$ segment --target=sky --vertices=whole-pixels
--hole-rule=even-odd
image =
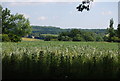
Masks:
[[[1,2],[79,2],[84,0],[1,0]],[[94,0],[94,2],[116,2],[120,1],[120,0]]]
[[[63,28],[73,28],[90,29],[105,29],[109,27],[109,23],[111,18],[113,18],[114,22],[114,26],[115,30],[117,28],[118,20],[118,4],[117,0],[109,0],[109,2],[106,1],[108,0],[104,0],[104,2],[99,2],[99,0],[95,0],[97,1],[93,3],[91,5],[90,11],[87,11],[85,10],[82,12],[77,11],[76,7],[81,3],[79,2],[71,2],[74,0],[69,0],[69,2],[66,1],[68,0],[63,0],[67,2],[63,2],[59,0],[39,0],[37,3],[37,0],[34,2],[31,1],[33,0],[28,0],[28,2],[24,2],[25,0],[23,2],[19,0],[18,1],[12,0],[8,2],[6,1],[8,0],[3,0],[2,3],[3,8],[7,8],[10,9],[12,14],[17,14],[15,13],[24,14],[24,15],[27,18],[29,18],[31,25],[48,26],[53,26]]]

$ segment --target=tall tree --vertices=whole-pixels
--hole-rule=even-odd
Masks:
[[[7,34],[11,41],[16,42],[21,41],[21,37],[26,35],[30,33],[31,32],[31,28],[29,20],[25,18],[22,14],[18,14],[18,13],[14,15],[9,12],[11,11],[6,8],[5,10],[2,10],[2,32],[3,34]]]
[[[2,10],[2,34],[8,34],[9,32],[8,31],[10,26],[10,22],[9,19],[11,15],[10,14],[10,10],[7,9],[7,8],[4,10]]]
[[[109,37],[108,41],[112,42],[110,41],[112,41],[112,37],[116,36],[115,35],[114,27],[113,26],[114,22],[113,18],[111,19],[110,20],[110,24],[108,29]]]
[[[2,34],[2,6],[0,4],[0,34]]]
[[[120,24],[118,24],[117,33],[117,35],[120,39]]]

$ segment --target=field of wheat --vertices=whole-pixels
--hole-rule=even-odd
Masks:
[[[49,79],[119,79],[120,75],[120,59],[118,43],[97,42],[69,42],[49,41],[28,41],[30,42],[25,41],[24,42],[16,43],[5,42],[7,43],[0,43],[1,44],[2,44],[2,63],[3,79]]]

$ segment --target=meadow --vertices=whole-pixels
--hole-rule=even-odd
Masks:
[[[0,43],[2,46],[2,64],[3,70],[2,68],[3,74],[3,79],[119,79],[120,75],[120,59],[118,43],[98,42],[72,42],[54,41],[25,41],[16,43],[8,42],[4,42]]]

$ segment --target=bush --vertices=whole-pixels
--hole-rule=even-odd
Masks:
[[[72,38],[67,36],[62,36],[57,38],[59,39],[57,40],[62,41],[72,41]]]
[[[49,36],[45,38],[44,41],[50,41],[51,39],[51,37]]]
[[[96,39],[96,41],[103,41],[103,38],[101,36],[97,36]]]
[[[119,42],[120,40],[120,38],[113,36],[115,37],[111,37],[111,40],[114,42]]]
[[[51,39],[51,41],[58,41],[58,39]]]
[[[104,41],[110,42],[109,37],[107,36],[105,36],[103,37]]]
[[[12,40],[10,40],[8,35],[6,34],[2,34],[2,41],[5,42],[10,42]]]
[[[20,42],[21,41],[21,37],[18,36],[13,34],[9,34],[9,39],[10,37],[11,42]]]
[[[73,41],[82,41],[85,40],[81,37],[77,37],[77,36],[73,38]]]

